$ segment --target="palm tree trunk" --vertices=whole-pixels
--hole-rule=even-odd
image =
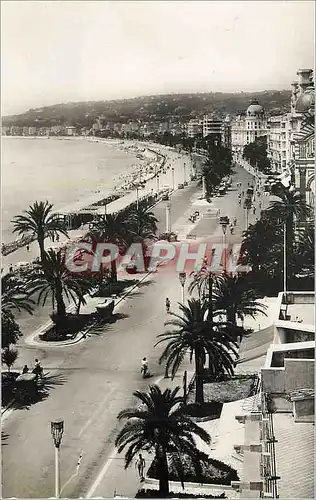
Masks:
[[[201,370],[201,358],[199,353],[195,350],[195,369],[196,387],[195,398],[195,402],[198,403],[202,404],[204,401],[203,386],[203,382]]]
[[[293,217],[289,217],[286,221],[285,225],[286,235],[286,252],[287,256],[286,267],[286,274],[288,278],[289,283],[290,282],[293,276],[292,275],[292,270],[290,264],[292,260],[293,247],[294,239],[294,224]]]
[[[115,283],[117,282],[117,271],[116,262],[114,258],[112,261],[111,259],[111,281]]]
[[[45,259],[45,252],[44,235],[39,234],[38,237],[38,243],[40,251],[40,259],[42,263]]]
[[[160,449],[157,453],[156,457],[157,459],[157,465],[159,481],[159,497],[163,498],[167,498],[169,494],[169,474],[167,458],[166,450],[164,449]]]
[[[60,284],[56,284],[55,297],[56,297],[57,315],[60,318],[65,318],[66,316],[66,307],[64,301]]]

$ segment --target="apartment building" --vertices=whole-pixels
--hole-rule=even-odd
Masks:
[[[197,136],[199,134],[203,133],[203,120],[197,119],[191,119],[186,125],[186,132],[188,136],[188,137],[193,138]]]
[[[207,136],[211,135],[218,138],[221,142],[223,146],[231,148],[231,127],[230,118],[227,116],[224,120],[213,115],[205,115],[203,118],[202,127],[203,133],[203,137],[207,137]]]
[[[250,104],[245,113],[237,116],[231,123],[231,144],[234,151],[242,153],[244,146],[254,141],[258,137],[268,135],[268,127],[267,118],[263,107],[257,100],[253,100]]]

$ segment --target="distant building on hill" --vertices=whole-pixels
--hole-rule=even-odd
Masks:
[[[193,138],[202,133],[203,131],[203,120],[201,119],[192,119],[187,123],[186,128],[186,130],[188,137]]]
[[[213,115],[205,115],[203,118],[202,125],[203,137],[212,136],[217,137],[220,141],[223,146],[230,148],[231,146],[231,129],[230,118],[226,117],[224,120]]]

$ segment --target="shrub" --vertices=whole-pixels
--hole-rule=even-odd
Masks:
[[[96,316],[93,314],[82,314],[80,315],[70,314],[66,316],[66,321],[63,323],[62,328],[59,324],[57,328],[55,324],[48,330],[43,334],[39,336],[40,339],[46,341],[62,341],[68,339],[73,339],[78,333],[86,328],[95,321]]]
[[[1,375],[1,380],[2,384],[1,391],[1,402],[3,407],[4,407],[11,401],[14,396],[15,387],[16,387],[15,381],[16,379],[19,375],[19,373],[15,372],[3,372]]]
[[[183,456],[183,466],[184,482],[194,482],[202,484],[211,484],[230,485],[232,481],[238,481],[239,479],[237,472],[230,466],[218,460],[210,458],[206,461],[202,463],[202,473],[200,477],[196,475],[192,461],[189,456]],[[158,479],[158,474],[156,460],[154,459],[147,473],[148,477]],[[174,467],[169,462],[169,481],[181,481]]]
[[[223,493],[217,496],[209,495],[200,495],[202,494],[197,495],[182,493],[181,492],[177,493],[170,492],[169,494],[169,498],[196,498],[217,499],[223,499],[227,498],[225,494],[226,493]],[[135,498],[157,498],[159,497],[159,493],[157,490],[149,489],[142,489],[137,492]]]
[[[6,365],[8,367],[8,371],[10,371],[11,366],[12,367],[16,360],[18,356],[18,351],[15,349],[14,349],[7,347],[2,352],[2,363]]]

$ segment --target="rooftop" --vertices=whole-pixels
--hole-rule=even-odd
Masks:
[[[295,423],[291,414],[287,413],[275,413],[273,417],[275,436],[278,441],[275,445],[277,469],[277,475],[281,477],[278,483],[278,492],[280,498],[314,498],[314,441],[315,437],[314,432],[314,425],[310,423]]]

